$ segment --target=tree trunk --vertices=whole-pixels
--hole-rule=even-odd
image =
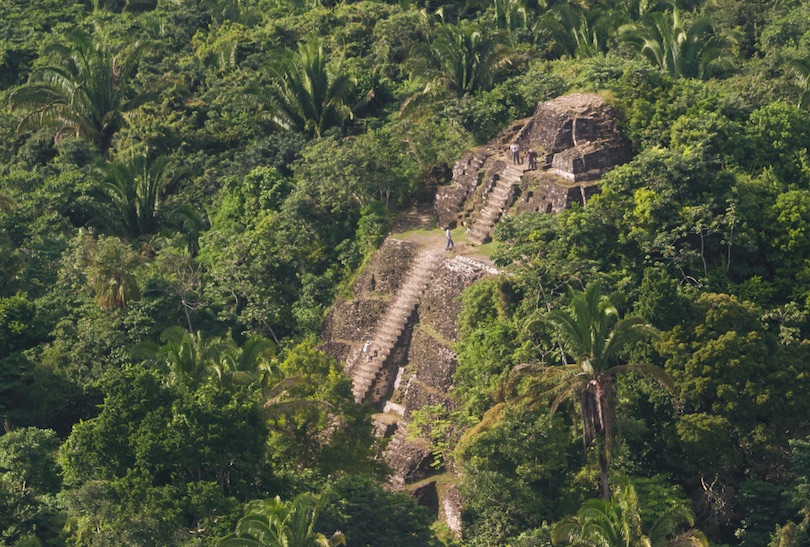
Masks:
[[[603,449],[605,447],[600,447],[599,453],[600,475],[600,482],[601,496],[604,501],[610,501],[611,494],[609,482],[609,464],[608,459]]]

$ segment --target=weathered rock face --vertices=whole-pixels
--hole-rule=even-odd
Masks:
[[[629,145],[619,131],[614,111],[598,94],[576,93],[562,96],[540,104],[518,138],[518,142],[524,150],[533,147],[542,148],[549,159],[554,155],[586,143],[603,143],[607,146],[626,149],[629,153]],[[629,158],[618,158],[612,165],[623,163]]]
[[[512,210],[516,213],[538,212],[555,213],[571,207],[574,203],[583,207],[592,195],[598,192],[598,185],[592,182],[572,185],[558,175],[546,172],[533,177],[529,177],[521,183],[519,195],[514,204]]]
[[[605,171],[619,164],[627,161],[627,149],[620,146],[614,146],[598,142],[587,142],[554,154],[551,165],[553,172],[575,182],[598,179]]]

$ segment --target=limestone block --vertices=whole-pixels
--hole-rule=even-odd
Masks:
[[[411,377],[406,390],[404,404],[406,411],[406,415],[425,406],[441,404],[450,409],[454,409],[457,405],[450,399],[447,394],[438,390],[434,389],[420,381],[415,377]]]
[[[452,342],[458,341],[457,318],[462,306],[461,297],[465,289],[485,273],[476,271],[471,268],[466,269],[453,268],[449,260],[443,264],[436,274],[431,284],[424,293],[422,300],[418,309],[419,321],[438,333],[442,337]]]
[[[438,517],[440,521],[444,521],[455,534],[457,540],[462,540],[462,520],[463,500],[456,484],[447,483],[438,489],[439,513]]]
[[[363,340],[368,338],[388,305],[387,301],[377,300],[353,300],[349,301],[338,299],[333,305],[324,322],[322,336],[323,340]]]
[[[479,150],[465,152],[456,163],[453,169],[453,179],[450,185],[440,187],[436,194],[434,202],[434,209],[439,226],[448,226],[455,227],[458,215],[468,197],[472,194],[479,183],[479,170],[488,156],[486,151]]]
[[[452,350],[444,346],[438,341],[423,330],[417,327],[413,333],[408,355],[408,362],[415,372],[418,379],[433,388],[446,392],[452,387],[453,377],[457,363],[457,356]]]
[[[418,251],[417,245],[411,242],[407,242],[391,238],[387,238],[380,247],[362,273],[353,285],[352,290],[355,295],[362,295],[372,293],[389,296],[393,295],[401,284],[404,276],[407,272]]]
[[[416,482],[434,472],[431,466],[433,455],[422,443],[405,441],[404,437],[397,432],[388,447],[385,457],[386,461],[393,471],[392,482],[396,485],[401,486],[409,482]],[[398,427],[405,427],[401,423]]]

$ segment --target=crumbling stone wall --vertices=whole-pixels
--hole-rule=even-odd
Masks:
[[[586,142],[608,141],[626,143],[619,130],[614,110],[599,95],[584,93],[573,93],[540,104],[520,137],[519,143],[524,150],[531,146],[542,147],[547,153],[552,155]]]
[[[629,149],[621,146],[612,146],[597,142],[586,142],[586,143],[561,151],[553,156],[551,167],[555,173],[568,179],[577,182],[597,179],[605,172],[612,167],[629,160]]]
[[[387,463],[392,470],[391,484],[402,488],[406,483],[406,478],[412,483],[422,479],[435,472],[431,465],[433,460],[433,455],[425,443],[418,441],[405,441],[405,434],[398,432],[389,445],[384,455]]]
[[[406,387],[404,405],[407,417],[414,411],[426,406],[439,405],[443,405],[451,410],[456,408],[456,403],[448,397],[447,393],[431,387],[423,382],[416,376],[411,376]],[[407,481],[413,480],[413,477],[402,477]]]
[[[321,334],[322,339],[326,341],[321,347],[323,351],[340,362],[346,362],[350,356],[353,340],[364,340],[370,336],[380,318],[385,311],[388,304],[387,300],[372,299],[352,300],[337,299],[330,310],[324,322],[324,327]]]
[[[457,223],[457,216],[470,195],[474,192],[479,183],[479,171],[487,158],[492,154],[483,148],[465,152],[454,166],[452,182],[450,185],[439,187],[434,200],[434,209],[439,226],[446,226],[455,227]]]
[[[432,284],[426,290],[418,309],[419,321],[447,340],[453,342],[458,341],[458,330],[457,319],[462,307],[461,297],[464,291],[468,287],[483,275],[481,271],[476,271],[471,266],[455,260],[447,260],[436,274]]]
[[[558,180],[556,175],[550,174],[544,174],[540,176],[531,178],[522,184],[519,198],[514,205],[514,211],[519,214],[531,212],[558,213],[576,204],[584,206],[593,194],[598,193],[599,187],[594,183],[587,183],[572,185],[566,185],[563,180]]]
[[[356,295],[371,294],[392,296],[402,283],[403,279],[418,251],[417,245],[411,242],[387,238],[379,248],[352,287],[352,293]]]
[[[462,539],[462,518],[463,500],[457,486],[451,483],[438,485],[439,516],[439,520],[444,521],[455,534],[458,540]]]
[[[347,362],[357,342],[369,338],[408,270],[418,251],[417,246],[413,243],[388,238],[381,246],[352,285],[352,293],[356,298],[348,300],[341,298],[336,299],[325,319],[320,337],[325,341],[321,349],[340,362]]]
[[[453,376],[457,363],[457,357],[454,351],[440,343],[420,325],[413,332],[408,354],[408,362],[410,366],[416,373],[421,381],[430,386],[445,393],[449,391],[453,384]]]

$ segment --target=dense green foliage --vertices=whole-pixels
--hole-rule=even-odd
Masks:
[[[572,90],[598,91],[613,104],[634,147],[635,159],[607,174],[587,207],[506,219],[498,228],[496,261],[513,275],[475,285],[464,295],[453,412],[431,406],[414,420],[431,438],[439,463],[457,470],[465,502],[464,545],[564,545],[598,511],[603,523],[669,542],[693,523],[715,544],[794,547],[810,542],[810,321],[810,8],[799,0],[655,2],[423,2],[260,0],[0,0],[0,417],[0,545],[216,545],[224,536],[253,541],[253,517],[282,531],[299,512],[305,543],[344,534],[349,545],[432,545],[438,543],[428,515],[410,499],[381,489],[386,479],[370,429],[368,408],[354,404],[349,379],[317,346],[316,334],[340,287],[378,246],[398,210],[433,193],[431,174],[547,99]],[[627,339],[596,369],[564,323],[577,315],[578,291],[599,286],[606,296],[601,311],[628,323],[599,322],[598,343],[620,325],[652,325],[658,336]],[[609,501],[606,477],[608,471],[622,485]],[[673,380],[671,394],[650,378]],[[614,368],[610,375],[575,376]]]

